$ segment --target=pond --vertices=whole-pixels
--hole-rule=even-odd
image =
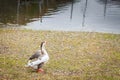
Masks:
[[[0,0],[0,27],[21,27],[29,29],[38,30],[47,30],[66,31],[86,31],[112,33],[120,34],[120,0]]]

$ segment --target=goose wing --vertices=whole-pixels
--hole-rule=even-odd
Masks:
[[[42,54],[41,55],[41,50],[39,50],[35,52],[29,59],[30,60],[37,58],[39,58]]]

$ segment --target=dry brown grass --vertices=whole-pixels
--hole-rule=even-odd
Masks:
[[[11,28],[9,29],[0,29],[0,79],[3,80],[120,80],[120,35],[114,34],[108,34],[89,32],[66,32],[46,31],[37,31],[21,29]],[[46,39],[47,43],[46,48],[50,56],[50,60],[49,61],[44,67],[45,73],[43,74],[39,74],[30,69],[25,68],[24,66],[27,62],[28,57],[36,51],[39,47],[40,43]]]

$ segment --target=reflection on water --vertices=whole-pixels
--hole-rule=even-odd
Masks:
[[[89,31],[106,32],[120,33],[120,0],[0,0],[0,26],[10,26],[8,25],[24,27],[26,28],[38,30],[56,30],[75,31]]]

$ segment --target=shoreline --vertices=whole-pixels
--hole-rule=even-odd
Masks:
[[[13,30],[11,29],[15,30],[16,29],[21,30],[25,30],[38,31],[46,31],[47,33],[47,31],[60,32],[71,32],[78,33],[76,32],[80,33],[84,32],[83,33],[85,32],[86,33],[94,33],[107,34],[111,34],[120,35],[120,32],[106,32],[102,31],[104,32],[100,31],[93,31],[81,30],[82,31],[78,30],[74,31],[76,30],[53,30],[41,29],[42,30],[31,29],[23,27],[4,27],[0,28],[1,29],[6,29]]]

